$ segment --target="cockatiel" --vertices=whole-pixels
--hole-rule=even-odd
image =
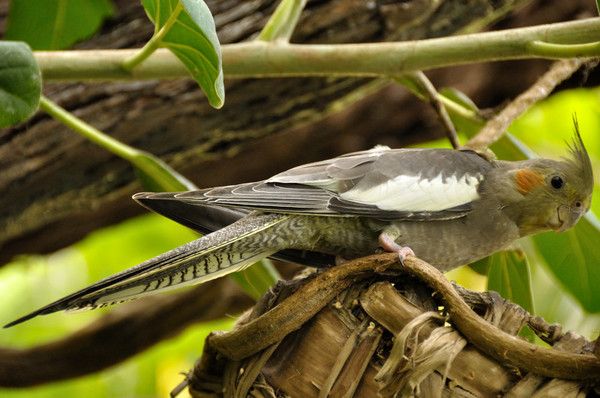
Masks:
[[[577,129],[569,157],[561,160],[539,159],[513,162],[489,160],[470,150],[426,149],[392,149],[380,147],[294,168],[263,181],[178,193],[138,193],[133,198],[145,206],[207,235],[94,284],[6,325],[11,326],[39,315],[64,310],[98,307],[136,298],[169,288],[208,281],[242,269],[267,256],[274,256],[312,265],[330,261],[334,255],[349,259],[374,253],[381,247],[405,254],[404,247],[410,247],[416,255],[444,271],[477,260],[506,247],[520,237],[548,230],[563,231],[573,226],[590,207],[593,184],[592,165]]]

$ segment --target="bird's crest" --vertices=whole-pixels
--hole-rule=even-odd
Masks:
[[[584,185],[585,186],[581,187],[588,196],[592,193],[594,184],[592,164],[586,149],[581,138],[577,119],[575,115],[573,116],[574,130],[574,137],[572,143],[569,147],[571,157],[565,159],[578,171],[578,173]]]

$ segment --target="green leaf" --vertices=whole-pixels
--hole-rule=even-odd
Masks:
[[[139,179],[143,187],[147,190],[156,192],[165,191],[185,191],[198,189],[194,184],[159,158],[151,154],[136,149],[137,153],[128,159],[135,168]]]
[[[489,272],[490,266],[489,256],[469,264],[468,265],[471,269],[480,275],[485,276],[487,276]]]
[[[488,290],[494,290],[501,294],[501,296],[519,305],[532,314],[534,313],[532,292],[531,287],[531,278],[529,262],[523,251],[519,250],[512,250],[495,253],[486,259],[489,266],[488,277]]]
[[[587,213],[574,228],[562,233],[550,232],[534,236],[533,241],[553,274],[557,277],[559,281],[577,300],[588,312],[600,312],[600,252],[600,223],[592,213]]]
[[[68,48],[75,43],[90,37],[99,29],[105,19],[114,13],[112,2],[108,0],[53,0],[35,1],[13,0],[10,7],[6,35],[6,39],[26,41],[35,50],[52,50]]]
[[[36,111],[41,94],[41,76],[39,68],[31,50],[28,45],[22,42],[0,42],[0,127],[4,127],[16,124],[25,120]]]
[[[222,107],[225,99],[223,76],[221,50],[216,31],[215,24],[209,9],[202,0],[180,0],[186,12],[178,13],[175,21],[161,40],[161,45],[167,48],[175,54],[191,73],[206,95],[210,104],[216,108]],[[164,26],[178,6],[178,0],[142,0],[143,5],[149,17],[155,24],[157,30]]]
[[[269,259],[264,259],[244,270],[230,275],[242,288],[248,295],[256,300],[263,296],[281,277]]]

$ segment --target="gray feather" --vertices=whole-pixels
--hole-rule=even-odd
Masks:
[[[383,209],[367,201],[360,202],[340,197],[342,195],[356,191],[366,191],[400,176],[418,176],[423,179],[431,179],[441,176],[444,180],[450,177],[481,176],[493,167],[491,163],[472,152],[437,149],[391,149],[387,148],[353,153],[332,159],[300,166],[279,174],[263,182],[249,183],[181,193],[177,194],[175,198],[189,204],[222,206],[250,210],[257,210],[293,214],[306,214],[345,217],[361,216],[385,220],[442,220],[463,217],[471,208],[470,204],[451,205],[438,211],[416,210],[406,210],[401,207],[394,209]]]

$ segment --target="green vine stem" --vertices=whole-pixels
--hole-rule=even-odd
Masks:
[[[547,58],[552,59],[600,56],[600,17],[582,20],[499,31],[406,42],[324,45],[271,44],[262,40],[222,46],[224,72],[227,78],[313,76],[393,76],[409,71],[422,70],[469,63],[528,58]],[[36,52],[35,55],[46,81],[53,81],[178,78],[190,76],[182,63],[166,49],[159,49],[130,72],[122,68],[124,60],[136,54],[139,50],[103,50],[48,52]]]

